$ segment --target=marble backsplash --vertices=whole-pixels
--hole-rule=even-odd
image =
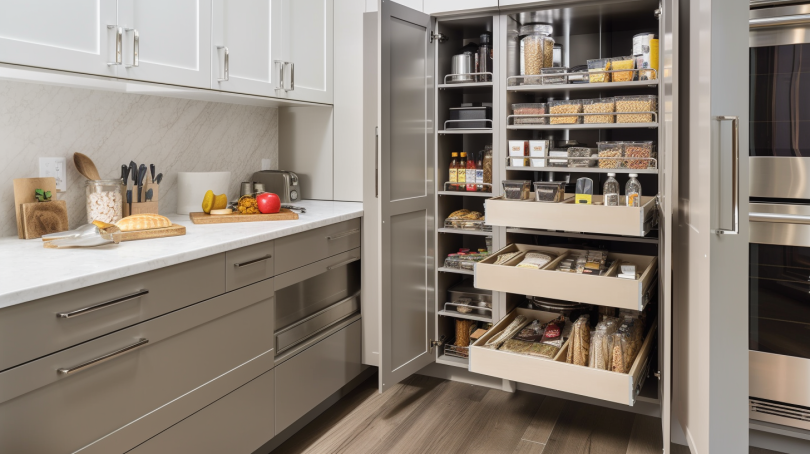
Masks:
[[[70,224],[72,228],[86,222],[85,201],[85,179],[75,168],[72,159],[73,152],[81,152],[92,158],[103,178],[119,178],[121,165],[133,161],[139,164],[154,164],[164,175],[160,190],[160,213],[174,213],[177,205],[177,171],[231,171],[230,198],[238,194],[239,184],[261,168],[262,159],[270,159],[270,169],[278,169],[278,109],[91,90],[25,83],[0,81],[0,208],[0,236],[17,235],[12,179],[38,177],[40,157],[67,157],[67,191],[57,196],[67,203]]]

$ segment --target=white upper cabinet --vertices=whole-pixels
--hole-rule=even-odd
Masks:
[[[280,5],[281,15],[281,27],[282,53],[278,69],[273,69],[283,72],[282,90],[276,90],[275,97],[329,104],[333,104],[333,0],[274,0],[274,4]],[[358,65],[359,61],[348,63]]]
[[[40,0],[34,1],[0,0],[0,62],[100,75],[116,76],[116,0],[76,0],[68,2],[61,0]]]
[[[213,0],[213,12],[212,16],[213,30],[211,49],[212,60],[211,87],[215,89],[264,96],[276,96],[276,90],[280,88],[280,66],[275,65],[274,61],[282,59],[281,20],[281,3],[273,0]]]
[[[123,65],[119,68],[118,77],[155,82],[211,89],[211,0],[118,0],[118,23],[124,30],[123,36],[124,46]]]
[[[489,10],[497,10],[499,5],[498,0],[423,0],[423,9],[424,13],[434,15],[450,14],[460,12],[471,12]]]

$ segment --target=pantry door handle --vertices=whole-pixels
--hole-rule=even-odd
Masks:
[[[739,116],[718,116],[717,121],[732,121],[732,206],[732,229],[717,229],[713,232],[719,235],[735,235],[739,234],[739,147]]]
[[[275,88],[277,90],[284,90],[284,72],[285,62],[280,60],[275,60],[274,63],[276,67],[279,71],[278,72],[278,77]]]
[[[356,261],[358,261],[361,259],[358,257],[353,257],[349,259],[327,267],[327,271],[330,271],[337,268],[347,265]]]
[[[356,229],[349,230],[335,235],[325,237],[329,241],[330,241],[342,238],[356,234],[360,232],[360,228],[356,228]]]
[[[133,67],[139,67],[139,32],[136,30],[138,29],[130,28],[123,29],[127,32],[133,31],[133,50],[132,65],[125,65],[126,68]]]
[[[256,264],[261,262],[266,261],[272,258],[272,255],[268,255],[268,256],[241,263],[235,263],[234,266],[235,268],[239,268],[248,266]]]
[[[57,313],[57,318],[68,319],[87,314],[95,311],[103,309],[129,301],[147,295],[149,292],[146,288],[137,292],[97,304],[73,311]]]
[[[107,28],[110,29],[115,29],[116,36],[115,39],[115,58],[114,62],[107,62],[108,66],[121,65],[122,63],[122,57],[123,35],[123,28],[115,25],[108,25]]]
[[[284,62],[284,66],[289,65],[290,65],[290,88],[288,89],[283,89],[288,92],[290,91],[294,91],[295,87],[294,82],[294,63],[290,62]],[[283,87],[283,82],[282,85]]]
[[[132,351],[141,347],[150,341],[147,339],[140,339],[135,343],[97,358],[85,362],[71,368],[61,368],[57,369],[58,375],[68,375],[102,363]]]
[[[224,49],[224,62],[223,77],[217,79],[218,82],[229,81],[229,50],[227,46],[217,46],[217,49]]]

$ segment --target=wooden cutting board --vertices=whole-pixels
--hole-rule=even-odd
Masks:
[[[186,227],[181,225],[173,224],[172,226],[156,229],[122,232],[121,235],[121,241],[129,241],[146,239],[161,238],[166,237],[181,236],[186,234]]]
[[[293,220],[299,220],[298,214],[288,209],[282,208],[279,213],[269,214],[242,214],[236,213],[228,215],[212,215],[201,212],[193,212],[188,215],[194,224],[208,224],[231,223],[245,222],[268,221]]]

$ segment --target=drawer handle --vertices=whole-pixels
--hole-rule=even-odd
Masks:
[[[148,290],[144,289],[134,293],[101,303],[80,309],[68,312],[57,313],[57,318],[62,318],[67,319],[93,312],[102,309],[109,307],[132,300],[148,294]]]
[[[148,339],[139,339],[138,342],[94,359],[88,361],[71,368],[63,368],[57,369],[58,375],[68,375],[79,371],[86,368],[91,367],[115,358],[124,354],[132,351],[148,343]]]
[[[268,255],[268,256],[261,258],[241,263],[235,263],[234,266],[235,268],[239,268],[248,266],[252,265],[268,260],[272,258],[272,255]]]
[[[356,234],[360,232],[360,230],[361,229],[358,228],[347,231],[331,236],[327,236],[326,239],[330,241],[349,236]]]
[[[353,257],[345,261],[332,265],[328,266],[327,269],[329,271],[343,266],[354,262],[360,260],[360,258],[358,257]]]

